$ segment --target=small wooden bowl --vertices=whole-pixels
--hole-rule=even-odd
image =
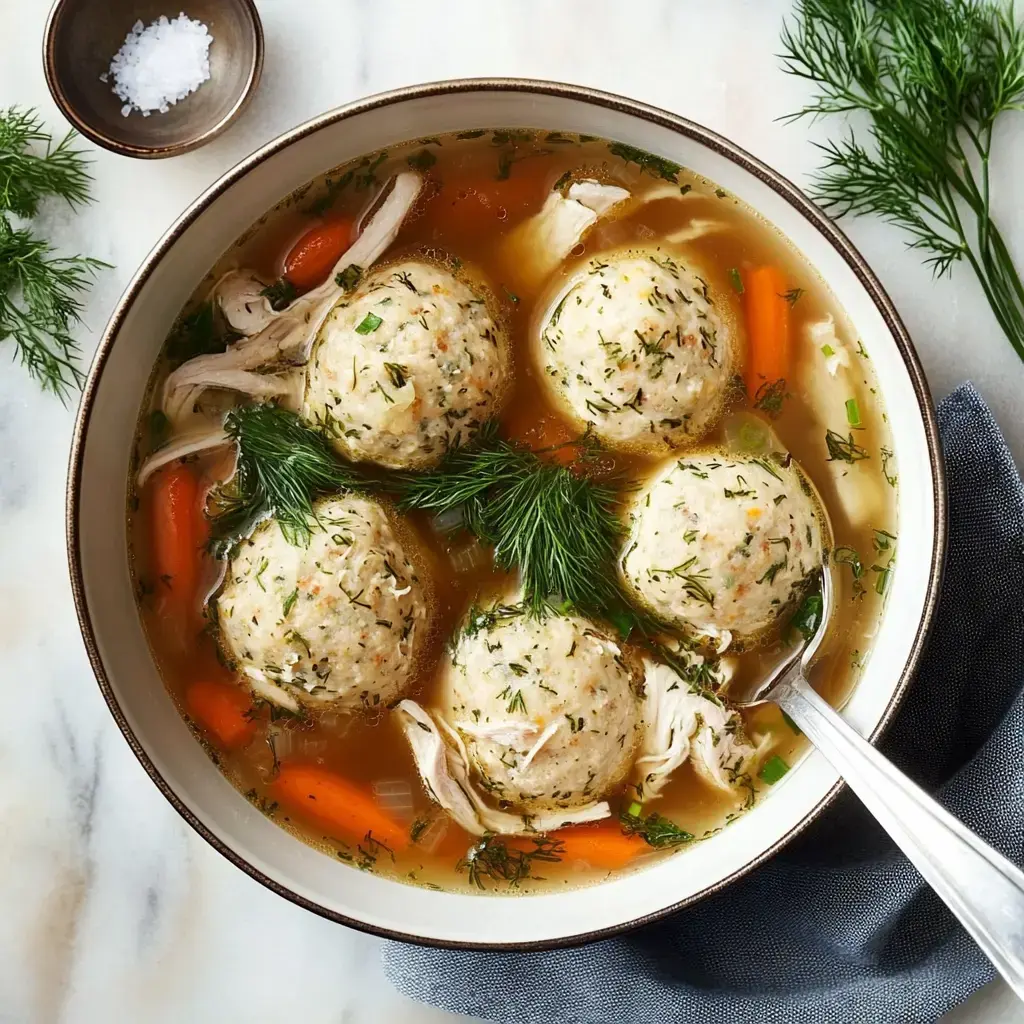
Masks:
[[[121,114],[123,102],[113,91],[111,83],[100,80],[137,20],[147,26],[164,14],[176,17],[179,9],[157,0],[56,0],[48,19],[44,35],[44,66],[48,88],[65,116],[81,134],[113,152],[136,158],[160,158],[180,154],[202,145],[224,130],[247,105],[259,80],[263,61],[263,36],[261,22],[252,0],[188,0],[186,15],[206,24],[214,40],[210,50],[210,79],[191,95],[171,106],[167,113],[154,112],[147,117],[134,109],[127,117]]]

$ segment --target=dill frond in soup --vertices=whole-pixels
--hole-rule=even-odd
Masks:
[[[140,612],[168,691],[217,766],[263,814],[342,864],[429,886],[499,893],[586,884],[686,850],[751,808],[803,753],[804,741],[774,705],[740,711],[729,704],[730,682],[766,674],[798,636],[817,628],[823,563],[838,575],[838,623],[815,670],[818,690],[839,701],[863,666],[896,562],[896,467],[867,352],[813,268],[770,226],[721,188],[665,160],[621,144],[560,132],[489,128],[422,140],[339,167],[285,199],[224,254],[177,320],[157,365],[140,420],[129,519]]]

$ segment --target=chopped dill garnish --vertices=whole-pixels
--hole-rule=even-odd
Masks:
[[[528,713],[523,695],[521,689],[516,691],[508,699],[508,704],[506,709],[506,713],[510,715],[519,711],[524,715]]]
[[[788,559],[784,558],[771,564],[761,577],[755,581],[759,584],[766,583],[773,584],[778,573],[788,565]]]
[[[403,365],[391,362],[386,362],[383,364],[391,383],[396,389],[403,388],[407,381],[408,369]]]
[[[897,537],[883,529],[875,529],[873,532],[873,542],[876,552],[888,551],[894,548]]]
[[[750,459],[752,463],[758,466],[771,476],[780,481],[783,479],[769,457],[757,457]]]
[[[709,570],[703,569],[694,572],[690,571],[697,561],[697,556],[693,556],[674,568],[653,568],[646,570],[649,576],[665,575],[676,578],[682,581],[684,591],[693,599],[713,607],[715,599],[713,594],[705,584],[710,578]]]
[[[223,352],[232,338],[236,336],[226,328],[213,302],[208,299],[177,321],[168,339],[166,353],[169,362],[175,367],[196,356]]]
[[[482,890],[486,889],[488,883],[507,883],[509,888],[517,888],[521,882],[528,879],[543,880],[540,876],[533,873],[537,862],[555,863],[561,861],[563,850],[561,842],[538,835],[520,842],[534,844],[532,849],[509,846],[507,837],[489,835],[469,849],[466,856],[457,863],[456,870],[467,871],[470,883]]]
[[[825,440],[828,453],[828,461],[843,461],[853,463],[870,457],[866,449],[862,447],[855,442],[851,433],[845,438],[840,434],[831,429],[826,432]]]
[[[765,381],[758,388],[754,397],[754,407],[766,413],[769,417],[774,419],[781,413],[786,393],[786,382],[783,378],[773,381]]]
[[[407,158],[407,162],[410,168],[424,172],[428,170],[436,163],[437,159],[436,155],[428,149],[424,148],[417,153],[411,155]]]
[[[681,166],[671,161],[634,147],[619,142],[609,143],[609,152],[614,156],[620,157],[627,163],[635,163],[645,172],[655,177],[677,184]]]
[[[862,597],[865,592],[865,588],[862,579],[865,571],[863,563],[857,550],[852,547],[843,545],[835,548],[832,553],[832,560],[834,564],[845,564],[850,567],[853,583],[853,594],[855,598]]]
[[[805,293],[804,288],[796,287],[780,295],[791,307],[794,306]]]
[[[791,627],[799,631],[807,642],[811,640],[820,626],[823,612],[823,599],[820,591],[812,591],[806,595],[794,614],[790,622]]]
[[[297,296],[297,291],[294,285],[283,276],[261,290],[260,294],[268,299],[273,310],[278,311],[283,310],[292,303]]]
[[[504,605],[497,603],[486,609],[474,604],[467,614],[463,629],[464,635],[472,637],[483,631],[489,631],[497,625],[520,617],[527,613],[524,605]]]
[[[744,294],[744,284],[739,270],[735,267],[731,267],[728,271],[731,283],[737,294]]]
[[[343,270],[335,275],[335,283],[347,293],[353,291],[358,284],[362,276],[362,269],[357,265],[351,264]]]
[[[883,475],[890,486],[896,488],[898,481],[897,473],[892,472],[890,468],[895,457],[892,450],[883,446],[880,450],[881,465]]]

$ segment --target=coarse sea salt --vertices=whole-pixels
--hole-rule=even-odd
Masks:
[[[213,41],[206,25],[181,13],[174,19],[162,16],[147,27],[137,21],[112,61],[108,72],[99,77],[105,82],[112,80],[113,91],[124,103],[121,114],[126,117],[135,109],[148,116],[155,111],[166,113],[171,105],[188,96],[210,78],[209,49]]]

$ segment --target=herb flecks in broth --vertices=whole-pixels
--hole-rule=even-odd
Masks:
[[[162,451],[131,514],[140,609],[166,683],[218,765],[259,810],[341,862],[422,885],[511,893],[595,881],[711,836],[752,805],[772,758],[795,765],[805,742],[772,707],[736,711],[727,704],[727,678],[760,676],[778,660],[778,648],[820,622],[820,593],[790,586],[811,526],[798,517],[804,491],[783,486],[791,461],[808,473],[831,515],[837,552],[854,551],[859,575],[839,573],[841,609],[815,672],[820,690],[836,699],[857,679],[895,566],[895,461],[863,351],[811,267],[726,192],[658,155],[574,133],[507,127],[471,130],[368,155],[296,191],[226,255],[191,302],[154,375],[154,404],[140,416],[140,451]],[[632,358],[645,379],[619,393],[599,384],[624,424],[650,414],[660,384],[685,388],[684,346],[713,346],[728,384],[703,438],[653,449],[649,429],[633,446],[600,439],[606,416],[568,409],[534,348],[538,321],[565,331],[574,320],[572,280],[597,267],[594,301],[605,346],[585,346],[566,374],[589,374],[598,355],[614,377]],[[654,572],[710,616],[752,599],[777,599],[775,628],[749,640],[719,635],[726,659],[688,628],[658,617],[625,592],[619,564],[634,560],[625,508],[668,457],[690,486],[708,481],[728,514],[772,521],[762,532],[744,523],[718,561],[703,517],[687,504],[678,530],[656,525]],[[470,435],[460,436],[457,397],[479,362],[457,363],[467,311],[452,303],[448,325],[434,308],[436,286],[453,294],[465,284],[492,313],[493,337],[509,339],[502,386]],[[347,450],[342,434],[407,416],[395,439],[429,419],[418,352],[435,358],[448,433],[435,462],[398,470]],[[331,407],[311,413],[302,388],[320,288],[326,311],[353,308],[332,343],[361,346],[330,370]],[[620,253],[643,251],[659,261],[649,268],[723,322],[667,335],[646,320],[687,304],[673,291],[622,287]],[[367,243],[367,212],[382,209],[401,173],[422,181],[414,203],[372,254],[341,259],[343,248]],[[630,726],[602,727],[600,705],[583,707],[576,681],[587,671],[599,696],[613,678]],[[351,655],[334,642],[358,621],[362,673],[355,714],[339,706]],[[254,367],[247,355],[267,328],[297,331],[271,362]],[[490,682],[446,704],[449,682],[468,652],[480,661],[471,678]],[[402,717],[445,773],[422,785]],[[151,537],[179,537],[191,564],[164,578],[167,553]],[[219,563],[201,553],[209,528],[231,580],[218,588]],[[165,387],[168,371],[207,355],[236,362],[197,363]],[[599,781],[601,764],[624,765],[615,785]],[[334,265],[288,263],[314,249]],[[209,434],[206,446],[180,447],[197,427]],[[172,417],[158,400],[169,390],[181,399]],[[682,428],[683,416],[667,412],[662,435]],[[380,697],[382,677],[397,680],[396,696]],[[582,754],[598,758],[575,778],[573,764]],[[354,407],[353,380],[373,418]],[[435,798],[443,784],[459,815]],[[387,707],[401,698],[420,718]],[[224,429],[240,463],[234,477]]]

